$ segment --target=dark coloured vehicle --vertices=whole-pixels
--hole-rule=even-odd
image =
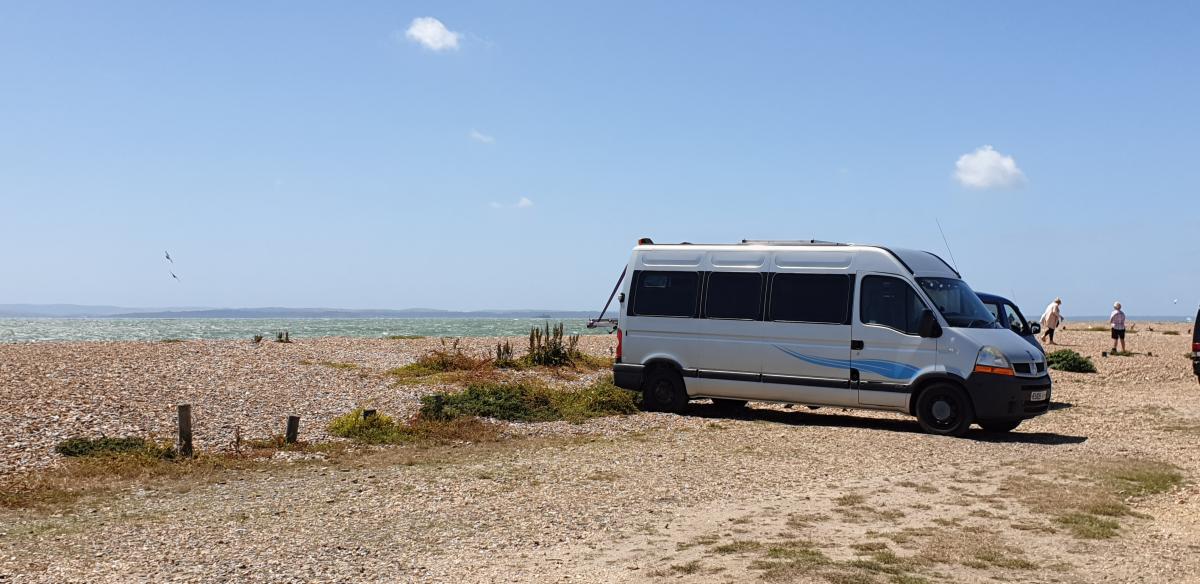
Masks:
[[[1020,310],[1012,301],[1000,296],[981,292],[977,292],[976,294],[1002,327],[1008,328],[1020,336],[1044,354],[1045,350],[1038,341],[1037,336],[1041,331],[1040,323],[1035,322],[1031,323],[1025,318]]]
[[[1192,342],[1193,364],[1194,373],[1197,375],[1198,381],[1200,381],[1200,325],[1200,310],[1198,310],[1196,318],[1193,322],[1193,337]]]

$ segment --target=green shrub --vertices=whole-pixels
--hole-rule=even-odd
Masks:
[[[290,339],[290,335],[288,331],[276,332],[276,343],[291,343]]]
[[[1166,330],[1161,332],[1161,334],[1166,335],[1171,335],[1175,336],[1181,334],[1177,331],[1173,330]]]
[[[257,344],[261,343],[264,337],[260,334],[255,334],[257,335],[253,335],[251,339],[253,344]]]
[[[388,335],[384,337],[389,340],[414,340],[427,338],[422,335]]]
[[[589,418],[632,414],[638,411],[637,395],[632,392],[616,387],[610,377],[597,381],[581,389],[571,391],[559,390],[554,393],[553,402],[562,419],[573,421],[581,421]]]
[[[435,420],[450,420],[465,416],[485,417],[510,421],[537,422],[564,420],[577,422],[596,417],[634,413],[638,410],[633,394],[616,387],[610,380],[603,380],[578,390],[556,389],[529,381],[470,384],[464,391],[456,393],[435,393],[422,398],[421,418]]]
[[[125,455],[138,455],[165,459],[174,458],[175,452],[173,446],[160,444],[138,437],[126,437],[114,438],[103,437],[99,438],[71,438],[63,441],[56,445],[55,451],[63,456],[70,457],[110,456]]]
[[[513,368],[519,365],[514,356],[514,352],[510,342],[506,340],[502,343],[497,343],[495,351],[495,357],[493,363],[495,367],[502,368]]]
[[[563,366],[572,365],[575,359],[582,355],[577,348],[579,340],[579,335],[565,336],[565,326],[561,322],[553,327],[547,322],[543,328],[533,327],[530,332],[529,339],[529,350],[524,359],[529,365],[540,366]]]
[[[1085,357],[1074,351],[1069,349],[1063,349],[1048,354],[1046,359],[1049,366],[1054,369],[1070,372],[1087,373],[1094,373],[1097,371],[1093,363],[1090,358]]]
[[[381,444],[403,442],[410,438],[409,433],[405,431],[403,424],[397,422],[391,417],[377,412],[367,417],[363,408],[358,408],[331,421],[329,428],[330,434],[370,444]]]

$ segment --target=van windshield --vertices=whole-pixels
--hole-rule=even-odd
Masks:
[[[952,278],[927,277],[916,279],[928,297],[932,300],[943,317],[951,327],[970,328],[1002,328],[995,317],[984,305],[975,293],[964,281]]]

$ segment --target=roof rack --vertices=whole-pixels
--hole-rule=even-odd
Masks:
[[[741,244],[774,245],[817,246],[846,246],[851,244],[811,239],[813,240],[758,240],[742,239]]]

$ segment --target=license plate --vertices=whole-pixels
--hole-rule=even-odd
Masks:
[[[1048,398],[1048,390],[1032,391],[1029,399],[1034,402],[1043,401]]]

